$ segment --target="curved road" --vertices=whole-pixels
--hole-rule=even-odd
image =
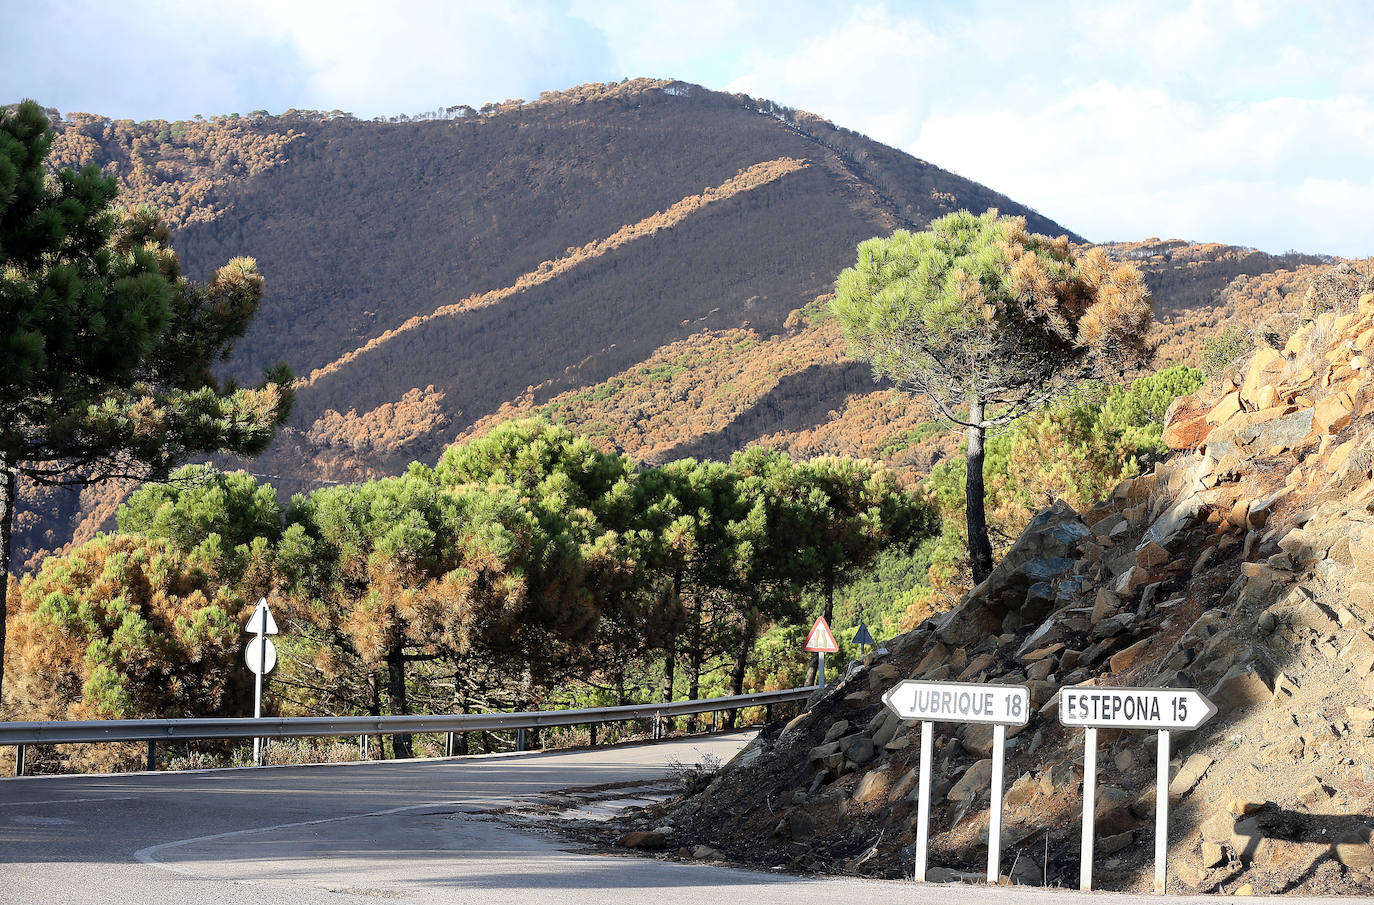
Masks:
[[[783,903],[801,905],[880,901],[1040,905],[1085,901],[1081,893],[835,879],[812,880],[715,866],[592,853],[548,836],[511,829],[481,812],[524,802],[554,790],[662,777],[671,761],[693,763],[707,752],[726,759],[750,737],[746,732],[723,736],[563,753],[250,770],[0,779],[0,903],[19,905],[135,903],[139,905],[376,905],[387,900],[430,903],[643,905],[665,899],[690,905]],[[1158,897],[1096,896],[1114,903],[1159,903]]]

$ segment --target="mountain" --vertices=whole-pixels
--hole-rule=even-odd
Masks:
[[[1034,231],[1084,238],[986,187],[801,111],[676,81],[639,79],[543,94],[538,100],[450,108],[428,117],[364,122],[334,110],[137,123],[72,113],[58,121],[52,161],[61,167],[98,163],[120,179],[126,203],[152,203],[168,215],[186,272],[197,280],[234,255],[255,256],[267,280],[267,298],[224,374],[250,381],[266,366],[284,360],[301,376],[293,418],[271,451],[248,467],[287,493],[393,471],[412,460],[432,461],[447,444],[504,414],[540,410],[644,459],[724,455],[762,439],[803,455],[827,452],[870,455],[922,470],[948,451],[950,442],[843,353],[843,343],[824,315],[824,299],[859,241],[963,208],[1025,215]],[[1155,289],[1158,313],[1199,331],[1235,277],[1330,263],[1327,259],[1153,240],[1112,246],[1113,253],[1142,264]],[[32,492],[18,533],[19,563],[106,525],[123,489],[110,486],[73,494]]]

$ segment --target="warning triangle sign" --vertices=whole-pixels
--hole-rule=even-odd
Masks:
[[[809,634],[803,650],[810,652],[831,653],[838,652],[839,648],[833,635],[823,616],[819,616]]]

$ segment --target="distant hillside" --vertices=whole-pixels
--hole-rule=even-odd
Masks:
[[[846,359],[837,333],[817,312],[859,241],[963,208],[1023,214],[1035,231],[1083,239],[997,192],[801,111],[674,81],[640,79],[546,94],[534,101],[448,109],[440,120],[369,122],[336,112],[216,117],[209,121],[137,123],[69,113],[59,125],[53,160],[62,166],[98,163],[120,178],[127,203],[152,203],[170,216],[186,271],[198,279],[235,254],[257,257],[269,289],[263,308],[225,372],[247,379],[283,359],[302,377],[293,420],[273,449],[250,467],[287,492],[394,470],[412,459],[434,460],[445,445],[503,413],[540,409],[644,458],[725,455],[762,439],[804,455],[829,452],[871,455],[923,470],[950,447],[904,402],[873,383],[866,366]],[[1161,315],[1177,320],[1211,308],[1234,277],[1318,263],[1321,258],[1278,258],[1235,248],[1154,241],[1112,248],[1146,267]],[[33,497],[18,542],[30,554],[91,533],[109,518],[119,490]]]

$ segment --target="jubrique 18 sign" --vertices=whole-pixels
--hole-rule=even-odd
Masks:
[[[883,700],[893,711],[905,719],[943,722],[986,723],[1019,726],[1028,724],[1030,714],[1030,694],[1025,686],[951,682],[927,682],[908,680],[896,685],[884,695]]]

